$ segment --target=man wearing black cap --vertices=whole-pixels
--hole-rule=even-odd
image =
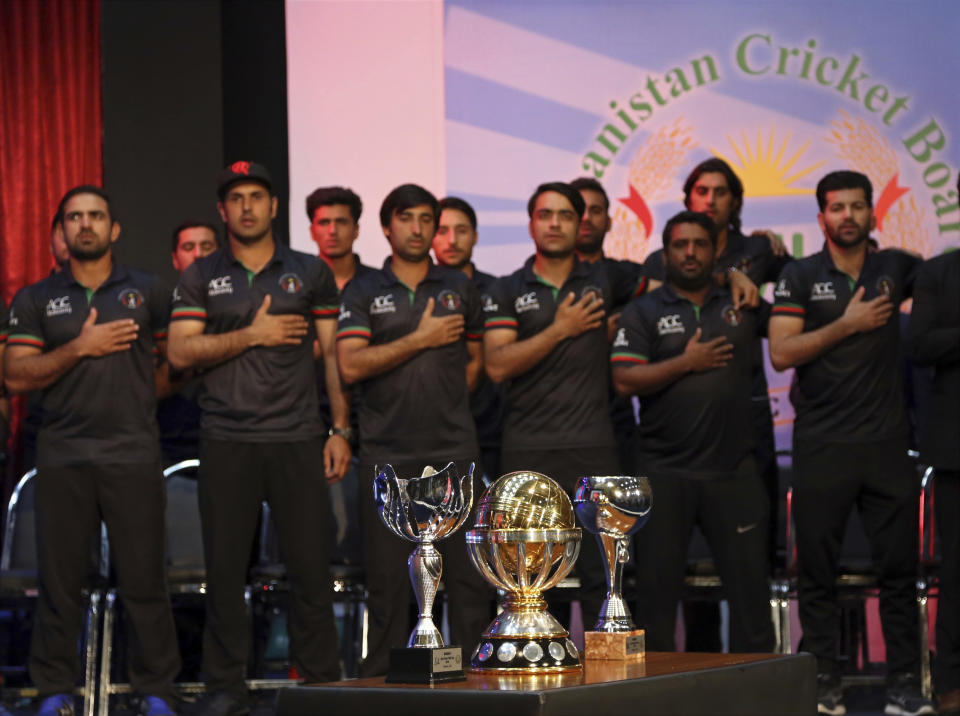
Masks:
[[[218,183],[218,210],[226,228],[227,242],[221,249],[195,262],[183,274],[174,295],[169,356],[173,369],[206,368],[200,406],[202,411],[199,482],[199,501],[203,526],[208,588],[203,662],[209,692],[197,711],[206,714],[246,714],[250,709],[244,680],[249,646],[249,624],[243,597],[247,563],[262,499],[269,501],[291,583],[290,644],[292,661],[299,674],[311,682],[330,681],[340,676],[328,572],[326,516],[329,510],[326,482],[341,479],[349,466],[350,452],[347,440],[332,430],[348,428],[347,410],[338,379],[333,344],[339,300],[332,273],[320,259],[291,250],[275,239],[271,224],[278,206],[268,171],[259,164],[238,161],[222,171]],[[316,337],[326,363],[334,426],[321,451],[323,427],[320,421],[314,380],[313,345]]]

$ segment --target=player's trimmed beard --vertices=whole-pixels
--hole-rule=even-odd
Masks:
[[[110,241],[108,240],[101,244],[97,244],[90,247],[86,247],[71,243],[66,244],[69,255],[73,258],[79,261],[94,261],[99,259],[106,255],[110,249]],[[75,239],[79,239],[83,235],[93,233],[80,231]]]
[[[589,237],[582,237],[578,234],[576,245],[576,250],[583,254],[587,254],[591,255],[600,252],[602,249],[605,233],[598,233],[592,232]]]
[[[254,245],[263,239],[271,230],[271,226],[269,223],[265,230],[253,235],[248,235],[240,234],[228,229],[230,236],[242,244],[246,246]]]
[[[550,259],[564,259],[570,257],[575,251],[575,246],[572,246],[568,249],[552,249],[540,246],[538,249],[538,253],[543,256]]]
[[[665,266],[666,275],[669,283],[676,286],[685,291],[697,291],[707,287],[712,282],[713,264],[706,264],[702,266],[702,270],[696,274],[690,275],[684,273],[680,266],[676,266],[667,260]]]
[[[839,226],[836,232],[828,231],[829,238],[836,244],[844,248],[852,248],[858,246],[866,241],[869,237],[870,230],[868,226],[862,227],[858,225],[858,234],[851,240],[846,240],[840,235]]]
[[[430,244],[427,242],[425,249],[419,252],[412,251],[402,247],[397,247],[396,252],[399,258],[409,263],[421,263],[429,258]]]

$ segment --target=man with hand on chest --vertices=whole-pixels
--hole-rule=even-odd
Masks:
[[[426,464],[440,470],[451,460],[463,476],[479,454],[469,398],[482,370],[482,315],[479,295],[472,281],[459,270],[433,264],[429,256],[440,212],[436,197],[420,186],[407,183],[391,191],[380,208],[380,223],[392,250],[381,271],[355,277],[343,291],[337,336],[338,363],[344,383],[361,386],[363,397],[359,410],[360,448],[360,513],[370,615],[369,655],[361,666],[361,677],[386,673],[390,648],[405,645],[409,634],[409,594],[406,562],[412,546],[390,532],[377,515],[372,486],[377,467],[390,463],[401,478],[418,477]],[[451,644],[469,649],[490,621],[491,592],[468,559],[463,529],[438,545],[443,555],[443,577],[449,600]],[[475,473],[474,492],[479,497],[479,474]]]
[[[319,416],[314,370],[314,341],[318,341],[325,363],[334,427],[347,430],[348,408],[340,387],[333,346],[339,299],[332,272],[320,258],[290,250],[274,236],[271,223],[278,209],[269,172],[259,164],[238,161],[222,171],[218,180],[218,210],[227,230],[225,246],[193,263],[182,275],[172,305],[169,359],[174,370],[203,369],[199,496],[208,584],[203,663],[209,693],[197,706],[197,713],[223,715],[249,713],[245,678],[250,636],[244,596],[247,565],[263,499],[269,503],[291,585],[290,657],[299,674],[312,683],[339,679],[338,639],[333,617],[327,541],[328,483],[341,479],[349,468],[350,448],[344,436],[332,434],[324,444],[325,427]]]

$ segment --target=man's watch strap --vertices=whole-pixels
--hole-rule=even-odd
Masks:
[[[328,432],[328,438],[337,435],[345,439],[348,443],[353,441],[353,430],[349,427],[345,428],[335,427],[331,427]]]

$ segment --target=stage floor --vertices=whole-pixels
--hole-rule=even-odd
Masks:
[[[582,673],[522,677],[468,674],[466,681],[432,686],[387,684],[382,677],[287,688],[278,693],[276,716],[304,716],[312,714],[419,716],[425,713],[464,716],[582,716],[586,714],[674,714],[714,716],[725,714],[768,716],[776,714],[816,714],[815,659],[809,655],[647,653],[645,661],[629,664],[606,661],[587,661]]]

